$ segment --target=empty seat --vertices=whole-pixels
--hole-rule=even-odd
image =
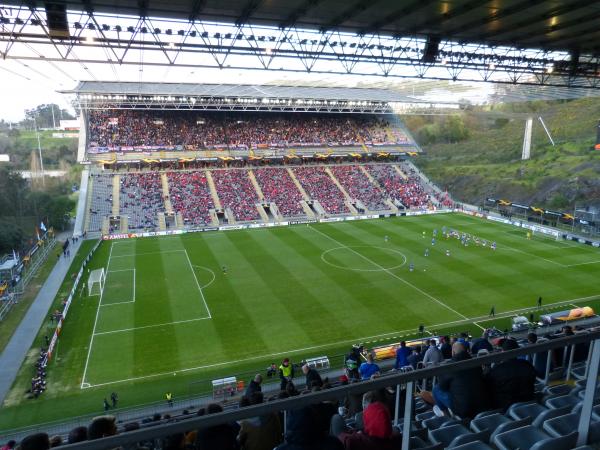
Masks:
[[[493,432],[496,428],[505,423],[512,422],[509,418],[504,415],[497,413],[473,419],[470,424],[470,428],[475,432],[480,432],[486,430]]]
[[[529,417],[520,420],[510,421],[502,424],[497,427],[492,433],[488,441],[489,443],[493,443],[495,436],[505,432],[526,426],[531,424],[533,418]]]
[[[549,409],[536,416],[532,422],[532,425],[539,428],[543,426],[544,422],[550,419],[568,414],[572,412],[572,408],[566,405],[565,407],[553,409]]]
[[[453,447],[451,447],[455,450],[494,450],[490,446],[481,441],[476,441],[472,442]]]
[[[573,388],[569,385],[565,384],[559,384],[552,386],[548,386],[544,388],[543,393],[546,394],[556,396],[566,395],[570,393]]]
[[[526,426],[499,434],[494,437],[493,444],[500,450],[570,450],[575,446],[577,438],[577,432],[575,431],[568,435],[560,437],[552,437],[545,432],[532,426]]]
[[[412,450],[443,450],[443,444],[431,444],[427,443],[418,437],[410,437],[409,448]]]
[[[429,431],[429,438],[432,443],[441,443],[445,448],[449,448],[466,443],[481,440],[487,440],[490,434],[486,431],[475,433],[470,432],[463,424],[455,424],[453,425],[440,427],[436,430]]]
[[[510,406],[506,414],[511,418],[519,420],[528,417],[534,418],[546,410],[548,409],[535,402],[519,402],[521,403],[516,403]]]
[[[439,428],[442,426],[459,423],[461,422],[448,416],[440,417],[436,417],[438,416],[424,420],[421,425],[429,430],[434,430]]]
[[[566,395],[555,397],[546,400],[545,405],[549,408],[554,409],[566,407],[573,407],[580,401],[576,396]]]

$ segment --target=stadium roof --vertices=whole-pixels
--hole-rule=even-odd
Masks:
[[[596,25],[600,17],[600,3],[587,0],[513,0],[493,1],[471,0],[454,1],[444,0],[355,0],[351,2],[344,0],[279,0],[275,1],[253,0],[91,0],[84,2],[69,0],[57,0],[45,1],[27,1],[27,6],[35,5],[42,7],[49,5],[54,9],[64,7],[69,10],[92,11],[96,13],[125,14],[143,17],[151,16],[176,19],[227,22],[239,24],[264,25],[286,28],[291,26],[322,31],[337,30],[363,34],[377,33],[404,37],[410,35],[433,36],[448,40],[503,46],[571,51],[575,49],[582,52],[594,53],[600,50],[600,28]],[[21,5],[22,1],[6,0],[6,4]]]
[[[360,88],[292,86],[258,85],[228,84],[202,84],[168,83],[108,82],[82,81],[72,92],[80,95],[87,94],[129,95],[140,96],[146,95],[153,96],[159,95],[174,96],[216,97],[264,99],[262,98],[278,98],[310,100],[368,101],[377,102],[420,102],[418,100],[388,89]]]

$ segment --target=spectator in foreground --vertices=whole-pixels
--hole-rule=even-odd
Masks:
[[[199,450],[238,450],[237,436],[237,432],[231,424],[225,423],[199,430],[196,437],[196,448]],[[219,404],[209,404],[206,410],[208,414],[220,413],[224,410]]]
[[[16,445],[16,441],[14,440],[9,440],[6,444],[1,447],[1,450],[12,450],[14,449]]]
[[[380,375],[380,369],[378,365],[374,361],[373,354],[369,352],[367,355],[367,361],[362,363],[359,368],[359,372],[362,380],[368,380],[375,376]]]
[[[491,388],[493,408],[498,408],[504,411],[513,403],[534,400],[535,396],[535,389],[536,373],[534,368],[527,360],[513,358],[494,365],[487,375],[488,384]],[[518,343],[513,339],[505,339],[502,345],[502,351],[509,351],[519,348]]]
[[[240,429],[238,439],[241,450],[270,450],[281,443],[282,429],[279,413],[271,413],[266,415],[245,419],[240,422]],[[259,404],[263,402],[263,396],[261,392],[255,392],[250,398],[250,405]]]
[[[408,348],[405,341],[402,341],[396,351],[396,358],[395,369],[399,369],[408,365],[409,365],[408,360],[409,355],[410,357],[411,352],[410,348]]]
[[[482,335],[482,336],[473,340],[471,348],[471,354],[476,357],[480,350],[487,350],[488,353],[491,353],[493,351],[493,347],[488,339],[489,335],[489,330],[485,330]]]
[[[302,370],[306,378],[306,389],[310,389],[316,386],[321,387],[323,386],[323,382],[320,375],[316,369],[312,368],[307,364],[302,365]]]
[[[89,440],[93,440],[115,435],[117,434],[116,420],[115,416],[107,415],[94,418],[88,427],[87,433]]]
[[[256,374],[253,380],[251,380],[247,387],[244,395],[250,398],[256,392],[260,392],[262,391],[261,384],[263,380],[261,374]]]
[[[20,444],[20,450],[48,450],[50,447],[50,442],[48,434],[44,433],[38,433],[27,436],[23,439]]]
[[[341,442],[333,436],[329,436],[328,432],[319,421],[322,416],[316,410],[314,404],[306,407],[287,412],[285,442],[274,449],[277,450],[343,450],[344,448]]]
[[[349,431],[345,429],[345,425],[339,414],[332,419],[332,430],[343,444],[346,450],[391,450],[400,448],[401,444],[401,435],[393,433],[390,414],[386,406],[379,401],[375,401],[367,406],[363,413],[363,421],[364,429],[361,431]],[[342,431],[336,432],[340,429],[337,427],[343,427]]]
[[[481,367],[475,367],[446,375],[439,376],[439,382],[433,389],[433,397],[435,402],[434,411],[437,415],[450,415],[455,414],[462,418],[471,418],[486,408],[486,389],[483,382],[483,375]],[[460,362],[471,358],[466,349],[465,345],[457,341],[452,348],[453,355],[451,362]]]
[[[86,441],[87,439],[87,428],[84,426],[80,426],[73,429],[69,432],[68,439],[68,443],[71,444],[79,442]]]
[[[432,365],[437,365],[441,363],[444,359],[441,351],[436,345],[436,340],[432,339],[428,341],[428,347],[424,355],[423,359],[423,363],[425,366]]]

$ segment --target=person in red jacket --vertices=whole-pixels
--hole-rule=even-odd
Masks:
[[[392,429],[390,413],[385,405],[379,400],[368,405],[363,414],[364,429],[361,431],[349,432],[351,431],[344,431],[338,434],[338,437],[344,446],[345,450],[391,450],[400,448],[402,439],[401,434],[394,433]]]

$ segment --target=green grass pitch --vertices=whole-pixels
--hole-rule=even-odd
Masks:
[[[575,305],[599,306],[600,250],[571,242],[562,242],[538,235],[527,241],[524,230],[457,214],[437,215],[208,233],[103,242],[89,268],[105,267],[107,274],[103,295],[88,297],[81,291],[74,301],[59,342],[58,355],[49,367],[49,390],[36,400],[23,399],[33,363],[26,362],[12,391],[0,413],[0,429],[101,412],[102,399],[117,391],[123,408],[160,400],[168,389],[178,398],[208,391],[209,379],[261,370],[289,355],[295,362],[305,357],[329,355],[338,367],[339,357],[352,343],[363,342],[370,346],[410,336],[422,322],[429,332],[474,331],[496,324],[504,329],[508,318],[523,308],[534,308],[538,297],[542,295],[545,307],[567,309]],[[472,244],[464,248],[458,240],[441,237],[442,226],[497,242],[497,251]],[[487,316],[493,304],[498,317],[490,320]],[[436,244],[431,244],[433,229],[439,230]],[[44,324],[38,342],[48,330]]]

